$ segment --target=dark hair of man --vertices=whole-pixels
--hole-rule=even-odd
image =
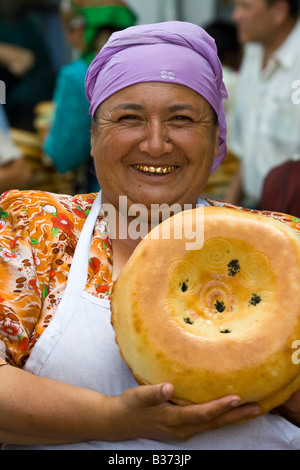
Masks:
[[[290,7],[290,16],[295,18],[297,17],[299,13],[300,5],[299,0],[284,0],[287,2]],[[267,4],[270,6],[281,0],[266,0]]]

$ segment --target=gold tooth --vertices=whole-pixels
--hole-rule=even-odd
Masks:
[[[153,167],[149,167],[140,165],[136,165],[136,168],[141,171],[153,173],[166,174],[171,172],[175,170],[175,168],[176,167],[172,166],[166,168],[158,167],[157,168]]]

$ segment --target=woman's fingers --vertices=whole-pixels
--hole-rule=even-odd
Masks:
[[[232,418],[237,420],[242,419],[246,416],[260,412],[260,407],[256,404],[248,404],[241,406],[241,398],[236,395],[229,395],[216,400],[201,404],[194,404],[186,406],[179,406],[170,404],[170,407],[175,407],[178,417],[184,419],[192,424],[195,424],[203,422],[209,422],[232,410],[235,412],[230,414],[228,419]],[[168,383],[155,385],[138,387],[136,390],[137,392],[137,396],[141,406],[148,407],[158,406],[171,400],[172,400],[174,393],[174,386]]]
[[[174,388],[172,384],[166,383],[161,383],[163,384],[143,386],[131,390],[136,390],[137,394],[137,398],[144,407],[150,407],[158,405],[167,402],[172,399],[174,392]]]
[[[192,405],[187,407],[183,407],[182,410],[190,424],[212,423],[212,427],[220,427],[223,425],[235,422],[240,421],[253,414],[261,412],[258,404],[251,404],[241,405],[241,398],[235,395],[221,397],[220,399],[197,405]]]
[[[136,437],[132,433],[138,433],[139,437],[147,437],[151,439],[185,441],[197,433],[217,428],[244,420],[254,413],[260,413],[260,408],[255,404],[248,404],[240,406],[242,400],[236,395],[232,395],[223,397],[217,400],[201,404],[195,404],[183,406],[177,405],[171,402],[174,394],[174,387],[168,383],[163,384],[142,386],[133,388],[124,392],[119,398],[121,400],[123,412],[125,412],[126,419],[122,420],[122,427],[118,419],[118,432],[124,432],[127,436]],[[123,429],[124,425],[127,430]]]
[[[144,409],[164,406],[164,412],[166,416],[171,416],[174,424],[193,425],[208,423],[215,427],[219,427],[223,425],[243,420],[252,415],[261,413],[260,407],[256,404],[246,404],[241,406],[241,398],[236,395],[229,395],[216,400],[201,404],[195,404],[184,406],[180,406],[170,403],[174,395],[174,387],[168,383],[155,385],[139,387],[134,390],[137,392],[136,398],[139,402],[139,408]]]

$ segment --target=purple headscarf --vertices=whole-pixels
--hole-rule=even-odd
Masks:
[[[201,27],[191,23],[176,21],[161,23],[134,26],[112,34],[109,40],[90,65],[86,77],[85,84],[86,94],[90,104],[90,113],[92,117],[101,103],[116,92],[131,85],[143,82],[160,82],[180,84],[189,87],[205,98],[215,111],[218,117],[219,129],[219,155],[215,156],[212,169],[213,172],[226,156],[226,123],[223,103],[223,99],[227,97],[227,92],[223,81],[222,66],[218,57],[215,42]]]

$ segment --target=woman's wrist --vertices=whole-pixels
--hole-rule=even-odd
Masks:
[[[54,380],[36,376],[23,370],[9,366],[0,368],[0,393],[1,397],[0,410],[0,442],[4,443],[37,445],[46,444],[59,444],[85,441],[90,440],[103,440],[107,432],[113,434],[112,425],[109,421],[111,402],[111,397],[107,397],[95,391],[62,383]]]

